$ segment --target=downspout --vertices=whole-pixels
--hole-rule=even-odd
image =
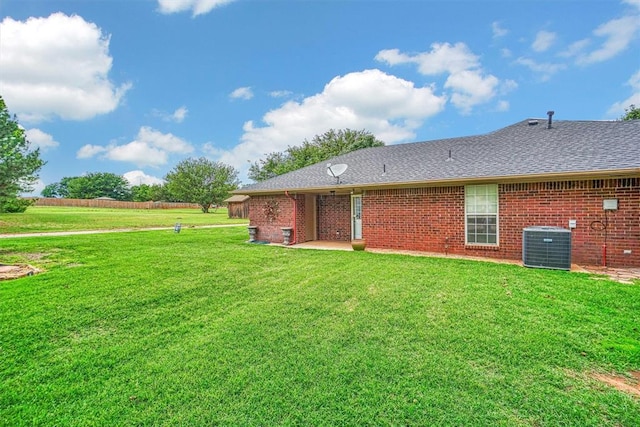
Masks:
[[[296,244],[297,240],[297,233],[296,235],[297,229],[297,203],[296,198],[290,195],[288,191],[286,189],[285,194],[289,199],[293,200],[294,210],[293,216],[294,214],[293,223],[293,238],[291,242],[290,243],[291,245]]]

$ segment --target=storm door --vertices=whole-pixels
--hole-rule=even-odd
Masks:
[[[362,195],[352,195],[351,198],[352,229],[352,239],[362,239]]]

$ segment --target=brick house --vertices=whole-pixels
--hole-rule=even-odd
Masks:
[[[434,252],[517,260],[522,258],[523,229],[532,226],[554,226],[571,230],[571,259],[573,263],[619,267],[640,267],[640,121],[552,121],[551,113],[547,119],[527,119],[488,134],[364,149],[241,188],[237,192],[250,196],[250,226],[257,227],[256,239],[279,243],[283,242],[283,227],[292,228],[291,244],[316,240],[345,241],[364,238],[367,248],[379,248]],[[349,166],[338,178],[328,175],[328,162]]]

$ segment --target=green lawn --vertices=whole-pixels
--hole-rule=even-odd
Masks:
[[[185,227],[220,224],[247,223],[249,220],[229,219],[226,207],[205,214],[199,209],[128,209],[53,207],[46,207],[30,206],[25,213],[11,214],[0,214],[0,233],[10,234],[21,233],[71,231],[105,229],[172,227],[179,222]]]
[[[627,374],[640,368],[640,286],[622,284],[584,274],[524,268],[513,265],[362,252],[312,251],[248,244],[245,228],[187,229],[179,233],[164,231],[0,240],[0,260],[22,260],[47,269],[43,274],[0,283],[0,426],[230,425],[253,426],[289,425],[312,426],[374,425],[637,426],[640,419],[640,399],[616,390],[592,378],[593,373]]]

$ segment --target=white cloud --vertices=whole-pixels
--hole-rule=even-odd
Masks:
[[[0,70],[0,84],[5,101],[22,121],[37,122],[50,119],[55,116],[69,120],[84,120],[113,111],[117,108],[126,92],[132,87],[128,82],[117,87],[109,78],[113,60],[109,53],[110,37],[102,34],[101,28],[77,15],[69,16],[62,13],[55,13],[46,18],[30,18],[25,21],[18,21],[6,16],[0,24]]]
[[[578,65],[587,65],[605,61],[612,58],[627,48],[640,28],[640,16],[636,15],[631,15],[609,21],[596,28],[593,33],[594,35],[605,39],[600,47],[589,53],[578,56],[577,61]]]
[[[87,144],[80,148],[76,154],[76,158],[81,159],[90,158],[98,154],[105,152],[106,148],[102,146]]]
[[[138,186],[143,184],[150,185],[160,185],[164,183],[162,179],[146,174],[140,170],[133,170],[123,174],[123,177],[128,181],[130,186]]]
[[[208,13],[216,7],[220,7],[233,2],[237,0],[158,0],[159,10],[162,14],[170,14],[188,11],[191,10],[194,17],[199,15]]]
[[[291,91],[285,90],[282,90],[278,91],[273,91],[269,93],[270,96],[275,98],[288,97],[292,95],[293,94]]]
[[[612,117],[620,117],[625,114],[625,109],[629,108],[630,105],[635,105],[636,107],[640,107],[640,70],[637,70],[631,77],[627,82],[627,85],[631,87],[632,91],[632,95],[623,101],[615,103],[609,108],[608,115]]]
[[[498,38],[503,37],[507,35],[509,31],[506,29],[502,28],[499,22],[497,21],[496,21],[492,23],[492,28],[493,36],[494,38]]]
[[[170,133],[164,134],[149,127],[144,126],[140,128],[136,141],[141,142],[150,146],[157,147],[165,151],[175,153],[181,153],[185,154],[193,151],[193,147],[186,141]]]
[[[639,9],[640,9],[640,0],[623,0],[623,3],[630,4],[628,5],[634,6]]]
[[[583,39],[577,41],[573,43],[564,51],[559,53],[559,57],[573,57],[578,55],[582,52],[588,47],[590,43],[590,39]]]
[[[539,31],[537,34],[535,39],[532,45],[533,50],[537,52],[543,52],[549,49],[556,39],[556,34],[552,32],[544,31]]]
[[[446,101],[445,97],[435,95],[432,87],[415,87],[413,83],[382,72],[376,69],[372,69],[336,77],[327,84],[321,93],[308,97],[300,102],[288,101],[279,108],[266,113],[262,119],[265,125],[259,126],[250,121],[244,124],[244,132],[240,144],[230,151],[220,151],[212,145],[208,145],[209,152],[220,156],[220,160],[241,170],[246,169],[248,160],[252,162],[264,157],[267,153],[284,150],[289,146],[300,145],[304,140],[325,132],[330,129],[365,129],[387,143],[394,143],[408,140],[415,137],[415,130],[421,126],[423,120],[442,111]]]
[[[233,99],[237,99],[248,100],[253,98],[254,96],[253,92],[250,87],[241,87],[236,89],[228,96]]]
[[[110,160],[133,163],[139,166],[150,166],[155,167],[166,164],[168,160],[168,156],[167,152],[141,141],[136,140],[124,145],[118,146],[108,146],[103,158]]]
[[[182,123],[186,117],[188,113],[188,109],[184,106],[182,106],[175,110],[171,117],[175,123]]]
[[[412,55],[401,53],[396,49],[382,50],[376,55],[375,59],[381,62],[385,62],[391,66],[406,63],[414,63],[418,65],[419,72],[424,75],[436,75],[446,73],[454,73],[479,67],[478,56],[474,55],[464,43],[457,43],[454,45],[447,43],[435,43],[431,45],[431,51]]]
[[[537,73],[542,81],[546,81],[550,79],[554,74],[562,70],[568,68],[563,64],[539,63],[529,58],[519,57],[515,62],[528,68],[535,73]]]
[[[98,155],[105,159],[133,163],[139,166],[149,166],[156,167],[168,163],[169,154],[185,154],[193,151],[193,147],[186,141],[170,133],[164,134],[149,127],[141,127],[135,140],[123,145],[111,144],[106,146],[88,145],[83,146],[77,153],[77,158],[88,158]]]
[[[225,151],[216,147],[215,147],[214,143],[210,142],[207,142],[201,147],[202,151],[206,154],[213,157],[218,157],[224,154],[226,152]]]
[[[502,100],[498,102],[496,106],[495,111],[500,112],[504,112],[509,111],[510,107],[510,103],[508,101]]]
[[[499,84],[499,80],[495,77],[491,75],[485,77],[479,72],[475,70],[466,70],[449,75],[445,84],[445,88],[453,89],[453,93],[451,96],[451,102],[465,114],[469,114],[475,105],[487,102],[494,97],[497,88]]]
[[[403,53],[396,49],[382,50],[376,55],[375,59],[393,66],[408,63],[417,65],[420,73],[427,76],[448,74],[444,87],[451,91],[450,101],[465,114],[469,113],[474,106],[487,102],[493,98],[500,83],[499,79],[492,75],[486,75],[482,69],[478,58],[463,42],[452,45],[448,43],[433,43],[430,51],[412,55]]]
[[[152,116],[161,118],[163,121],[168,122],[182,123],[186,118],[188,114],[188,110],[186,106],[182,106],[171,113],[156,109],[153,110],[151,114]]]
[[[387,64],[392,66],[400,64],[409,63],[418,63],[415,59],[409,55],[400,53],[399,49],[386,49],[379,51],[374,60],[381,62],[386,62]]]
[[[60,142],[55,141],[51,135],[44,132],[37,128],[33,128],[25,131],[26,139],[34,146],[40,148],[42,152],[58,147]]]
[[[500,90],[499,92],[504,95],[518,88],[519,85],[516,81],[509,79],[502,81],[500,86]]]

